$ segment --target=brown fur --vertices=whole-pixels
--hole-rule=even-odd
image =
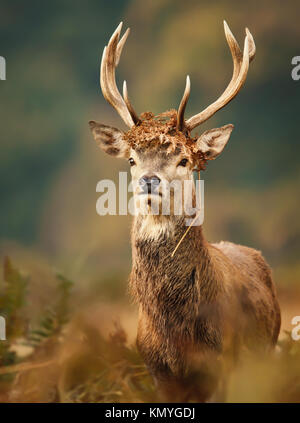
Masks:
[[[216,392],[221,392],[227,373],[234,365],[243,350],[261,353],[269,352],[276,344],[280,328],[280,313],[270,269],[261,254],[256,250],[227,242],[209,244],[203,236],[201,227],[192,227],[172,258],[171,255],[186,229],[184,216],[146,216],[139,215],[135,218],[132,233],[132,246],[133,262],[130,280],[130,291],[139,305],[139,316],[137,344],[165,399],[179,401],[186,399],[207,400]],[[138,164],[132,168],[132,178],[138,180],[146,171],[157,174],[162,179],[170,180],[174,178],[189,179],[193,168],[203,168],[206,161],[213,159],[220,154],[227,142],[233,127],[230,125],[207,131],[196,141],[187,134],[176,131],[174,114],[171,110],[162,118],[155,119],[149,112],[140,123],[124,134],[116,129],[92,122],[90,126],[97,142],[105,152],[118,157],[134,157]],[[189,160],[186,173],[178,173],[178,162],[184,157]]]
[[[280,328],[280,312],[269,267],[259,252],[253,249],[225,242],[210,244],[205,241],[201,227],[192,227],[173,259],[171,254],[186,228],[182,218],[175,218],[175,235],[171,238],[163,235],[154,240],[145,238],[139,233],[142,217],[137,217],[134,223],[132,235],[133,264],[130,281],[130,288],[133,296],[139,304],[138,346],[150,370],[157,380],[165,398],[169,400],[181,400],[193,398],[204,401],[208,399],[217,388],[225,368],[234,365],[242,346],[252,351],[267,352],[275,346]]]

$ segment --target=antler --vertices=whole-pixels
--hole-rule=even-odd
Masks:
[[[190,94],[190,80],[189,75],[187,75],[186,80],[186,85],[184,93],[180,104],[178,109],[177,118],[177,129],[179,130],[183,130],[185,124],[184,120],[184,116],[185,110]]]
[[[139,122],[139,120],[129,100],[127,90],[126,81],[124,81],[123,91],[124,99],[121,95],[117,87],[115,77],[115,70],[119,62],[123,47],[129,34],[129,27],[126,31],[120,41],[119,41],[122,25],[123,23],[121,22],[111,37],[107,46],[104,47],[102,58],[100,72],[100,84],[104,98],[112,105],[121,117],[127,126],[131,127]]]
[[[195,115],[184,122],[184,111],[189,96],[190,86],[189,79],[187,79],[187,85],[181,102],[178,110],[177,119],[177,127],[182,130],[184,125],[190,131],[207,120],[232,100],[238,93],[245,82],[250,63],[254,58],[256,50],[254,40],[248,28],[246,28],[246,34],[243,55],[236,40],[225,21],[224,22],[224,28],[225,34],[231,53],[233,61],[233,74],[230,82],[221,96],[213,103],[201,112]]]

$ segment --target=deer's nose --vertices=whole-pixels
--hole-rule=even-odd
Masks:
[[[145,175],[139,179],[139,184],[144,192],[150,193],[156,189],[160,183],[160,181],[161,181],[159,177],[155,175]]]

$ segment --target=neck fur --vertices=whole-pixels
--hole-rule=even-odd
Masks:
[[[173,257],[170,256],[187,228],[183,217],[173,216],[162,219],[158,216],[137,216],[134,221],[132,235],[132,246],[133,262],[130,283],[131,292],[143,310],[155,324],[159,324],[160,330],[163,326],[166,334],[171,329],[186,330],[195,326],[190,323],[198,313],[199,302],[210,303],[214,301],[217,289],[217,283],[214,287],[215,271],[207,244],[202,234],[202,226],[192,226]]]

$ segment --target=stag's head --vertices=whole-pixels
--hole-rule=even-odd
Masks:
[[[215,159],[222,152],[228,141],[234,125],[229,124],[216,129],[207,130],[199,137],[192,137],[191,131],[206,121],[235,97],[245,82],[250,62],[255,54],[255,44],[251,34],[247,28],[243,53],[225,21],[224,22],[225,35],[231,52],[233,63],[233,74],[231,80],[223,93],[217,100],[202,111],[186,120],[184,114],[190,92],[190,77],[186,77],[186,86],[178,110],[171,110],[156,116],[149,112],[137,115],[129,99],[126,82],[124,80],[122,97],[117,87],[115,77],[115,70],[119,62],[122,50],[129,33],[129,28],[120,40],[122,22],[113,34],[103,52],[100,73],[100,84],[104,97],[115,109],[129,128],[128,132],[124,132],[112,127],[92,121],[89,124],[97,144],[107,153],[115,157],[128,159],[131,169],[132,179],[136,188],[135,193],[148,202],[150,197],[157,197],[157,202],[164,195],[163,182],[192,180],[192,171],[204,169],[206,161]]]

